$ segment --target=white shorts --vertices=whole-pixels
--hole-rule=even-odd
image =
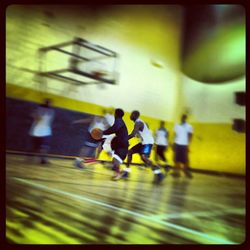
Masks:
[[[110,153],[108,152],[112,152],[111,143],[112,139],[116,136],[113,134],[111,135],[104,135],[103,138],[106,138],[103,145],[102,146],[104,151]]]

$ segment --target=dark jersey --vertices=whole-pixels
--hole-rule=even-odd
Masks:
[[[116,142],[120,144],[123,147],[128,147],[128,131],[126,126],[122,118],[115,118],[115,122],[114,123],[111,127],[104,131],[103,130],[103,135],[116,134]]]

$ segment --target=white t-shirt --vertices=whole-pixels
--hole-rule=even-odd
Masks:
[[[113,125],[115,120],[114,116],[110,114],[107,114],[103,117],[98,117],[96,116],[90,125],[88,129],[89,133],[91,133],[91,132],[94,128],[98,128],[102,130],[103,131],[107,129]],[[106,138],[107,142],[111,141],[113,139],[114,135],[113,134],[111,135],[103,135],[102,138]]]
[[[101,117],[95,116],[93,120],[89,126],[88,130],[90,134],[91,132],[94,128],[98,128],[102,130],[103,131],[105,130],[105,126],[103,120],[103,118]]]
[[[108,113],[104,116],[103,123],[105,127],[104,131],[105,130],[109,128],[109,127],[113,126],[114,122],[115,122],[115,118],[114,115]],[[114,137],[116,135],[112,134],[110,135],[103,135],[102,138],[106,138],[103,147],[104,148],[107,146],[105,145],[110,145],[111,141]],[[108,153],[108,150],[104,150],[107,151]]]
[[[167,146],[168,144],[167,136],[168,132],[165,128],[161,128],[157,130],[155,136],[156,134],[155,139],[156,137],[155,144],[158,145],[163,146]]]
[[[188,135],[189,133],[193,133],[193,128],[190,124],[186,123],[182,124],[176,124],[174,128],[175,134],[176,132],[175,142],[176,144],[181,145],[188,145],[189,143],[188,139]]]
[[[139,132],[139,136],[141,140],[141,142],[143,145],[148,144],[154,144],[154,139],[152,133],[148,128],[144,121],[143,121],[139,119],[138,118],[135,122],[135,123],[140,122],[142,122],[144,125],[143,131],[139,131],[138,134]]]
[[[29,133],[31,136],[40,137],[50,136],[52,135],[52,131],[51,126],[54,116],[54,110],[50,109],[52,108],[39,107],[36,111],[37,115],[39,116],[38,120],[35,120],[32,125]]]
[[[106,121],[109,127],[113,126],[114,122],[115,122],[115,118],[114,115],[107,113],[104,117],[104,118]]]

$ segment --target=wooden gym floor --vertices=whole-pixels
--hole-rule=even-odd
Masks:
[[[51,164],[46,166],[32,163],[28,157],[6,154],[6,237],[8,242],[19,244],[239,244],[244,242],[245,238],[245,179],[216,176],[194,173],[194,179],[188,179],[183,176],[175,179],[169,174],[160,186],[152,184],[153,176],[150,169],[142,169],[136,166],[132,166],[132,175],[129,180],[111,181],[112,171],[100,163],[89,164],[83,171],[72,166],[73,160],[51,159]]]

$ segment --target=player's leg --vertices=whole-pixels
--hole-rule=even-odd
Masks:
[[[192,178],[193,177],[189,168],[189,162],[188,151],[188,147],[184,147],[186,148],[183,148],[183,163],[184,167],[183,165],[183,170],[185,174],[188,178]]]
[[[151,151],[153,145],[151,144],[145,144],[147,145],[143,145],[141,152],[141,157],[143,161],[144,161],[146,165],[150,166],[154,174],[154,182],[158,184],[164,179],[164,176],[161,170],[160,166],[154,165],[152,161],[149,159]]]
[[[120,179],[121,174],[120,169],[121,162],[117,159],[115,158],[113,158],[112,162],[114,171],[115,173],[113,177],[112,176],[112,180],[116,180]]]
[[[106,136],[106,139],[105,137],[101,144],[102,146],[101,150],[105,152],[108,156],[112,158],[113,154],[112,145],[111,147],[112,140],[116,137],[113,134],[111,135]],[[113,165],[109,165],[111,164],[108,162],[103,162],[105,166],[106,165],[109,169],[115,170],[111,168],[113,168]]]
[[[140,155],[142,160],[145,164],[147,166],[153,167],[151,166],[153,166],[153,162],[149,159],[151,151],[153,145],[151,144],[145,144],[147,145],[142,145],[140,152]]]
[[[83,168],[85,167],[84,162],[85,158],[88,157],[93,157],[95,154],[96,147],[93,147],[85,145],[80,149],[79,157],[76,158],[74,164],[75,166],[79,168]]]
[[[124,159],[126,158],[128,151],[128,149],[124,147],[125,148],[120,148],[114,149],[113,160],[113,167],[115,170],[115,174],[112,178],[113,180],[117,180],[121,178],[122,177],[122,173],[120,169],[120,165],[122,164]]]
[[[180,177],[181,164],[182,160],[182,150],[181,145],[175,144],[174,147],[174,166],[175,164],[172,175],[174,177]]]
[[[33,154],[31,157],[31,162],[35,163],[36,162],[37,156],[35,154],[38,153],[39,153],[40,147],[40,139],[39,137],[31,136],[31,152],[34,153],[34,156]],[[27,160],[30,161],[30,157],[28,157]]]
[[[105,142],[105,140],[102,140],[99,144],[96,151],[96,159],[98,159],[103,149],[103,146]]]
[[[141,152],[142,145],[143,144],[139,143],[137,144],[130,149],[128,151],[127,156],[127,160],[126,167],[127,168],[123,169],[122,174],[122,178],[128,178],[131,172],[130,165],[132,161],[132,158],[133,154],[139,153],[138,154]]]
[[[96,148],[98,147],[99,143],[99,142],[91,137],[90,133],[88,133],[86,139],[84,143],[84,145],[80,150],[79,157],[76,158],[74,164],[76,167],[80,168],[84,168],[84,164],[83,164],[86,158],[95,158],[96,152]]]
[[[40,148],[41,160],[41,164],[46,164],[50,163],[48,161],[48,154],[50,147],[50,142],[51,136],[47,136],[45,137],[41,137],[41,144]]]
[[[159,153],[158,152],[159,150],[158,149],[159,145],[156,145],[155,150],[155,161],[157,164],[159,157]]]
[[[170,170],[171,166],[169,164],[168,166],[168,162],[167,159],[165,155],[167,150],[167,146],[159,146],[158,149],[158,154],[163,162],[164,162],[164,166],[163,166],[166,172],[168,172]]]
[[[130,149],[128,151],[127,160],[127,164],[126,162],[127,167],[129,167],[132,161],[132,155],[138,153],[140,153],[142,146],[142,145],[143,144],[139,143],[137,144]]]
[[[166,146],[158,146],[158,152],[157,152],[161,160],[165,162],[166,164],[167,162],[167,160],[165,156],[166,148]]]

